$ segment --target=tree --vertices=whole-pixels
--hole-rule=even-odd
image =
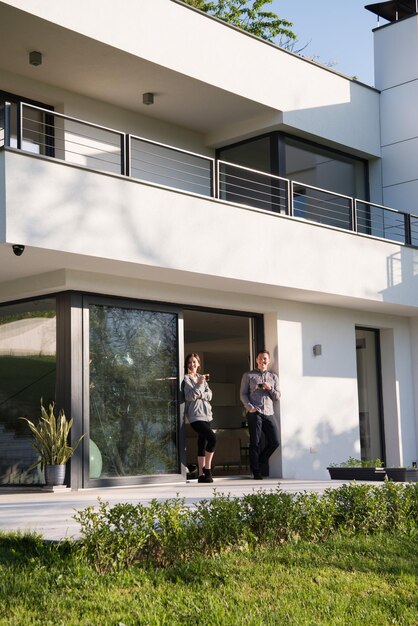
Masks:
[[[271,4],[271,0],[217,0],[213,1],[201,0],[182,0],[187,4],[227,22],[269,42],[273,42],[287,49],[292,50],[297,40],[296,36],[291,29],[292,23],[279,17],[277,14],[263,9],[264,5]]]

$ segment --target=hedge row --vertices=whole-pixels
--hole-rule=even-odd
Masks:
[[[97,508],[89,507],[73,516],[81,525],[81,552],[99,573],[125,568],[133,564],[144,565],[152,564],[165,567],[192,558],[197,554],[210,556],[225,550],[249,548],[258,544],[280,545],[287,541],[306,540],[312,542],[324,541],[332,534],[406,533],[410,535],[418,533],[418,483],[402,483],[386,482],[373,485],[353,482],[336,489],[328,489],[322,494],[307,492],[291,494],[278,490],[266,492],[260,490],[241,497],[233,497],[215,492],[213,498],[200,501],[192,506],[187,506],[184,500],[178,497],[162,502],[153,499],[149,505],[120,503],[112,507],[100,500]]]

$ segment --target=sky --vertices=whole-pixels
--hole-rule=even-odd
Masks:
[[[300,53],[319,62],[328,65],[338,72],[356,78],[360,81],[370,85],[374,85],[373,40],[373,29],[377,27],[377,16],[364,8],[367,4],[373,4],[378,0],[273,0],[270,4],[266,4],[263,8],[267,11],[272,11],[281,17],[293,23],[291,30],[297,35],[298,41],[295,47],[295,51],[306,46]],[[384,25],[387,21],[380,19],[380,26]]]

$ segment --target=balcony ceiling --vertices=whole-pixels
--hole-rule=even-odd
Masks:
[[[142,294],[147,285],[152,289],[163,283],[167,298],[172,297],[174,302],[182,302],[179,293],[187,293],[185,302],[190,303],[190,289],[213,291],[214,303],[224,292],[228,298],[233,295],[248,297],[265,298],[265,302],[271,305],[272,299],[280,299],[303,303],[318,304],[340,308],[367,311],[375,313],[412,317],[416,316],[416,307],[386,301],[366,300],[329,293],[243,281],[206,275],[202,281],[202,274],[188,273],[172,270],[165,270],[137,264],[54,251],[27,247],[22,256],[18,257],[14,255],[10,244],[1,244],[0,249],[0,303],[34,297],[75,288],[65,280],[66,272],[77,272],[78,280],[84,275],[87,287],[76,287],[89,292],[94,283],[94,292],[108,294],[108,284],[110,280],[113,285],[114,295],[123,297],[127,280],[143,281]],[[261,307],[266,305],[260,302]],[[253,311],[254,302],[251,305]]]
[[[0,20],[2,33],[0,39],[0,69],[85,96],[203,133],[207,133],[223,127],[275,112],[271,108],[225,91],[119,50],[4,4],[0,3]],[[32,83],[26,92],[17,95],[45,102],[41,83]],[[43,64],[35,68],[29,64],[28,55],[33,49],[43,54]],[[148,107],[141,102],[143,92],[154,92],[156,102]],[[0,89],[9,90],[0,80]],[[62,96],[58,102],[46,102],[55,106],[60,103]]]

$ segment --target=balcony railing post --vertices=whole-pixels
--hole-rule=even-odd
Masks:
[[[405,239],[405,244],[407,245],[411,245],[412,243],[411,221],[411,217],[409,213],[405,213],[404,216]]]
[[[214,159],[211,163],[210,169],[211,183],[212,197],[217,199],[219,197],[218,194],[218,188],[219,184],[218,181],[219,177],[218,170],[218,160]]]
[[[351,229],[353,232],[357,232],[357,199],[353,198],[350,199],[351,209]]]
[[[293,180],[289,180],[288,197],[288,214],[289,216],[293,216],[293,206],[294,188],[294,184]]]
[[[17,149],[21,150],[22,148],[23,130],[23,104],[21,101],[18,106],[16,111],[17,121],[17,129],[16,127],[17,136],[16,145]]]
[[[10,147],[11,143],[11,102],[5,102],[4,115],[4,143],[5,147]]]
[[[124,173],[127,177],[131,176],[131,135],[126,133],[123,137],[124,149]]]
[[[214,196],[217,200],[221,198],[220,187],[220,160],[218,159],[217,158],[214,164],[215,172],[215,191]]]
[[[290,210],[291,212],[291,204],[292,206],[291,197],[291,181],[288,179],[286,182],[286,206],[285,210],[287,215],[291,215]]]
[[[120,171],[121,175],[125,175],[126,173],[126,146],[125,137],[123,133],[121,133],[120,136]]]

